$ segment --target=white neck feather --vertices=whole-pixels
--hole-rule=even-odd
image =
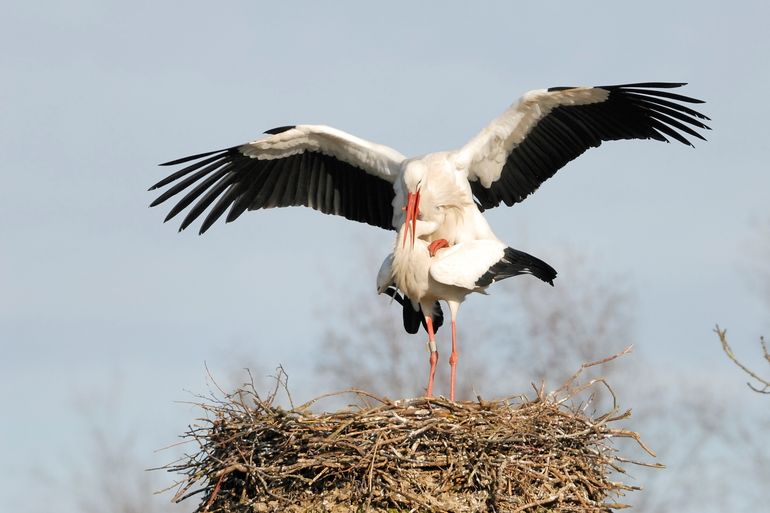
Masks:
[[[412,245],[411,235],[403,224],[399,231],[394,248],[392,265],[393,279],[397,287],[411,299],[414,305],[427,293],[429,282],[428,278],[431,258],[428,249],[428,244],[422,237],[435,230],[435,223],[428,223],[418,220],[414,245]],[[407,236],[406,244],[404,244],[404,236],[405,232]]]

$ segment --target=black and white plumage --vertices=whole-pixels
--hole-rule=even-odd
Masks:
[[[192,162],[187,166],[152,186],[152,190],[174,183],[150,205],[155,206],[185,190],[190,189],[175,205],[166,217],[166,222],[194,203],[179,227],[181,231],[208,209],[199,233],[204,232],[229,209],[226,219],[230,223],[247,210],[278,207],[307,206],[327,214],[334,214],[387,229],[392,227],[394,193],[391,176],[404,157],[392,150],[374,145],[327,127],[299,126],[273,129],[266,132],[271,137],[243,145],[187,157],[162,164],[168,166]]]
[[[495,120],[461,150],[458,159],[468,163],[473,194],[482,208],[490,208],[503,203],[510,206],[523,200],[559,169],[591,147],[597,147],[604,141],[627,139],[650,139],[668,142],[669,138],[693,146],[686,136],[705,139],[696,129],[710,129],[700,120],[709,120],[706,116],[688,107],[682,103],[704,103],[700,100],[663,90],[686,85],[678,83],[640,83],[588,88],[559,87],[526,93],[517,104]]]
[[[421,309],[415,310],[409,303],[410,299],[402,295],[396,286],[388,284],[380,293],[384,294],[392,298],[401,305],[403,309],[402,318],[405,331],[410,334],[417,334],[421,325],[427,332],[427,325],[425,316]],[[437,332],[439,328],[443,325],[443,313],[441,309],[440,304],[435,302],[431,316],[434,332]]]
[[[503,248],[503,253],[499,260],[493,264],[481,275],[475,280],[474,286],[480,288],[484,288],[494,283],[510,277],[526,274],[532,275],[553,286],[553,281],[556,276],[556,272],[551,266],[539,259],[528,254],[510,247]]]
[[[185,191],[166,217],[168,221],[190,206],[179,228],[185,228],[207,211],[199,231],[204,232],[227,211],[226,222],[234,221],[246,210],[300,205],[386,229],[396,229],[403,221],[402,211],[408,191],[403,178],[407,168],[425,166],[435,175],[441,173],[465,190],[469,201],[483,208],[520,202],[569,161],[605,141],[624,139],[675,140],[689,145],[688,136],[704,139],[697,129],[709,129],[702,121],[709,118],[685,105],[702,101],[665,90],[685,85],[678,83],[639,83],[615,86],[555,88],[530,91],[459,150],[408,159],[393,149],[369,142],[333,128],[316,125],[286,126],[266,131],[266,137],[241,145],[167,162],[165,166],[188,165],[152,186],[150,191],[169,186],[150,206],[156,206]],[[476,228],[470,230],[483,233],[489,227]]]
[[[393,253],[386,258],[378,274],[378,291],[388,293],[391,281],[411,300],[411,309],[415,312],[423,312],[425,317],[425,327],[429,337],[430,367],[427,391],[429,397],[432,393],[438,355],[433,320],[434,306],[439,300],[446,301],[451,314],[450,401],[455,399],[456,366],[458,359],[456,321],[460,306],[470,293],[484,293],[489,286],[495,282],[518,275],[528,274],[552,285],[557,273],[549,264],[533,256],[507,246],[498,240],[488,239],[471,240],[451,245],[440,239],[431,243],[427,240],[436,227],[434,223],[419,221],[410,224],[411,215],[407,213],[407,219],[401,228]],[[409,241],[409,231],[414,230],[414,237]],[[403,304],[405,311],[409,305]],[[408,242],[400,243],[401,238]]]
[[[460,149],[407,158],[395,150],[359,138],[330,127],[318,125],[285,126],[266,131],[265,137],[237,146],[175,160],[162,165],[187,165],[154,185],[149,190],[167,188],[150,204],[154,207],[184,192],[166,216],[166,222],[187,209],[180,231],[205,214],[198,233],[203,233],[227,212],[227,223],[249,210],[300,205],[386,229],[402,229],[404,246],[411,230],[412,247],[415,243],[417,221],[423,225],[419,244],[441,242],[451,247],[462,245],[467,255],[490,242],[501,254],[463,290],[477,291],[516,267],[518,254],[499,241],[481,212],[501,204],[511,205],[522,201],[571,160],[606,141],[628,139],[674,140],[691,146],[690,138],[702,139],[708,117],[688,106],[703,101],[668,91],[686,85],[681,83],[650,82],[596,87],[562,87],[530,91],[490,123]],[[404,326],[410,333],[418,330],[414,313],[424,312],[427,331],[432,331],[434,304],[415,306],[418,301],[391,288],[394,284],[405,293],[408,273],[401,278],[380,274],[377,287],[382,293],[391,289],[404,308]],[[434,294],[435,299],[447,300],[451,309],[452,299]],[[545,276],[546,267],[536,271]]]

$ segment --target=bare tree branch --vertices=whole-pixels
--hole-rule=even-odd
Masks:
[[[718,335],[725,354],[745,373],[760,384],[756,386],[750,382],[747,382],[748,387],[757,393],[770,394],[770,380],[762,377],[750,369],[738,360],[728,342],[726,335],[726,330],[721,330],[718,324],[713,331]],[[770,354],[766,343],[764,337],[760,337],[760,343],[765,360],[770,364]]]

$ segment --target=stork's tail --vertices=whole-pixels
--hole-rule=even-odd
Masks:
[[[553,285],[553,280],[557,277],[557,272],[550,265],[539,259],[533,256],[518,250],[509,247],[504,250],[504,255],[498,262],[491,266],[487,272],[476,281],[476,287],[486,287],[495,282],[503,279],[522,274],[530,274],[549,284]]]
[[[384,293],[390,296],[398,302],[403,307],[403,322],[406,333],[415,334],[419,331],[420,324],[427,332],[427,328],[422,310],[415,311],[409,298],[400,294],[395,286],[390,286],[385,289]],[[434,305],[433,320],[434,333],[438,331],[439,327],[443,324],[443,313],[439,303],[437,301]]]

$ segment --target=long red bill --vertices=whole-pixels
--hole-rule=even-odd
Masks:
[[[406,215],[406,221],[405,219],[406,228],[403,241],[403,247],[405,247],[407,240],[407,234],[411,229],[411,240],[412,246],[414,245],[416,230],[416,222],[420,212],[419,209],[420,193],[419,188],[416,193],[408,193],[407,202],[407,206],[405,207]]]

